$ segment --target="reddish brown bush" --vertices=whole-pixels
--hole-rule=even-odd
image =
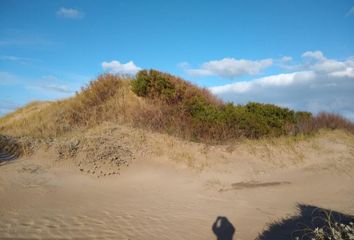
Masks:
[[[354,133],[354,123],[340,115],[331,113],[322,112],[312,118],[312,124],[314,129],[328,128],[329,129],[344,129]]]

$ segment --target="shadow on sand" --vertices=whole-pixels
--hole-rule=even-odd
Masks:
[[[345,214],[328,209],[325,209],[309,205],[304,205],[300,204],[296,207],[299,209],[299,215],[286,219],[274,223],[269,226],[267,230],[260,234],[257,238],[259,240],[265,240],[296,239],[297,236],[299,239],[306,240],[311,239],[310,234],[310,229],[314,230],[317,227],[321,228],[327,225],[328,216],[333,221],[335,221],[346,224],[354,220],[354,216],[347,215]]]

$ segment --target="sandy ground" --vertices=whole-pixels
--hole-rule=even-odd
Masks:
[[[204,159],[191,159],[185,155],[186,161],[181,161],[179,156],[173,159],[165,151],[145,159],[139,155],[129,166],[122,168],[119,174],[99,178],[95,175],[85,174],[75,165],[68,160],[58,163],[50,152],[40,152],[29,157],[18,159],[0,167],[0,239],[40,239],[155,239],[217,239],[210,228],[217,216],[226,216],[236,229],[235,239],[254,239],[272,222],[297,214],[297,204],[305,204],[331,209],[348,214],[354,214],[354,149],[353,138],[342,140],[338,139],[341,135],[328,135],[314,140],[283,146],[271,145],[271,150],[264,152],[264,145],[257,146],[251,143],[222,147],[211,147],[203,152]],[[301,154],[294,160],[294,153]],[[296,148],[295,153],[288,148]],[[199,166],[193,161],[200,161]]]

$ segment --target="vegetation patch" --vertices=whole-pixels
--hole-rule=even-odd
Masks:
[[[128,77],[109,74],[104,74],[92,81],[74,96],[68,99],[54,102],[35,102],[0,119],[0,132],[5,135],[40,139],[46,142],[58,137],[78,134],[106,122],[128,125],[161,132],[191,140],[212,143],[216,143],[241,138],[247,138],[256,139],[266,137],[277,137],[283,135],[295,135],[312,133],[322,128],[343,129],[354,133],[354,124],[348,120],[338,115],[328,113],[324,113],[314,116],[308,112],[295,111],[274,105],[251,102],[245,105],[226,103],[217,98],[206,89],[200,88],[180,78],[155,70],[142,70],[133,77]]]
[[[354,129],[353,124],[341,117],[336,115],[327,114],[327,119],[320,117],[313,117],[311,113],[307,112],[295,111],[269,104],[264,104],[251,102],[245,105],[236,105],[232,103],[225,103],[213,96],[208,90],[199,88],[177,77],[154,70],[141,70],[131,82],[131,89],[137,95],[146,99],[153,107],[139,112],[135,122],[138,125],[148,127],[156,130],[160,130],[194,140],[211,142],[216,141],[223,141],[243,137],[250,138],[273,137],[284,135],[293,135],[313,132],[315,129],[326,127],[331,118],[338,118],[333,128],[339,128]]]

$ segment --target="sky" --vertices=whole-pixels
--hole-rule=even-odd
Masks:
[[[40,1],[0,0],[0,115],[4,115],[32,101],[62,99],[73,95],[89,82],[102,73],[133,74],[142,69],[156,69],[179,76],[199,86],[208,88],[223,100],[237,104],[244,104],[251,101],[275,104],[297,110],[310,111],[314,113],[325,111],[341,114],[354,121],[354,0],[191,0],[168,1],[164,0],[134,0],[98,1],[82,0],[60,1]]]

